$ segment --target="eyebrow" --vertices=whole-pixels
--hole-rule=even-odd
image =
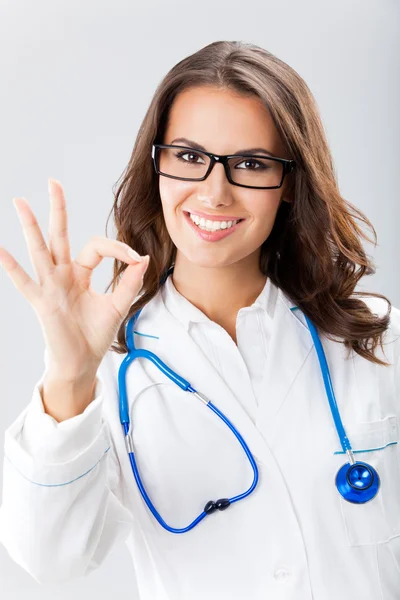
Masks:
[[[264,154],[267,154],[273,157],[277,157],[273,153],[266,149],[261,147],[256,147],[252,148],[242,149],[236,151],[233,155],[239,155],[256,153],[260,152]],[[171,145],[175,143],[183,143],[186,145],[202,151],[207,152],[205,148],[198,143],[193,141],[186,138],[175,138],[171,143]]]

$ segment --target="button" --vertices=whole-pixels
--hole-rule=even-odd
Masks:
[[[275,570],[274,574],[274,578],[278,581],[283,582],[287,581],[290,577],[291,575],[289,571],[287,569],[283,568],[278,568],[280,569]]]

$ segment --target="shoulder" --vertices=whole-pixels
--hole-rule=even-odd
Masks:
[[[392,331],[400,334],[400,309],[396,307],[392,304],[389,304],[385,299],[377,297],[371,296],[359,297],[368,307],[371,311],[373,313],[380,317],[386,316],[390,311],[388,328]]]
[[[400,358],[400,309],[392,304],[390,306],[385,299],[372,296],[359,297],[367,305],[371,312],[380,317],[385,317],[389,312],[389,322],[383,336],[383,341],[386,347],[390,348],[390,353],[395,364],[397,364]]]

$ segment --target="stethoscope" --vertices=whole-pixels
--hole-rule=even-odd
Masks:
[[[142,496],[151,512],[160,524],[167,530],[173,533],[183,533],[189,531],[207,516],[218,510],[223,511],[233,503],[243,499],[253,492],[258,482],[258,469],[252,453],[241,435],[225,415],[207,398],[191,386],[189,382],[169,368],[158,356],[148,350],[135,348],[133,328],[143,308],[129,319],[126,326],[126,343],[129,351],[120,366],[118,375],[120,420],[124,431],[126,446],[135,479]],[[201,401],[219,417],[232,431],[243,448],[253,469],[254,477],[251,485],[246,492],[231,498],[221,498],[215,501],[211,500],[207,502],[202,513],[185,528],[172,528],[163,520],[151,501],[145,489],[139,474],[135,458],[132,438],[129,432],[130,424],[129,411],[126,387],[126,371],[133,360],[140,357],[148,358],[173,382],[183,390],[191,393]],[[343,451],[347,454],[349,462],[344,464],[337,473],[335,483],[338,491],[346,501],[356,504],[366,503],[375,497],[380,486],[380,478],[375,468],[364,462],[355,460],[351,446],[343,425],[335,397],[328,366],[323,348],[316,329],[308,317],[304,315],[314,343],[317,353],[327,396],[337,432]],[[173,265],[159,283],[164,283],[173,270]]]

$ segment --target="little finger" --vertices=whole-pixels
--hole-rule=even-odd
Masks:
[[[32,303],[40,294],[40,288],[35,281],[33,281],[29,275],[25,271],[14,258],[4,247],[0,247],[0,264],[4,269],[16,287],[27,300]]]

